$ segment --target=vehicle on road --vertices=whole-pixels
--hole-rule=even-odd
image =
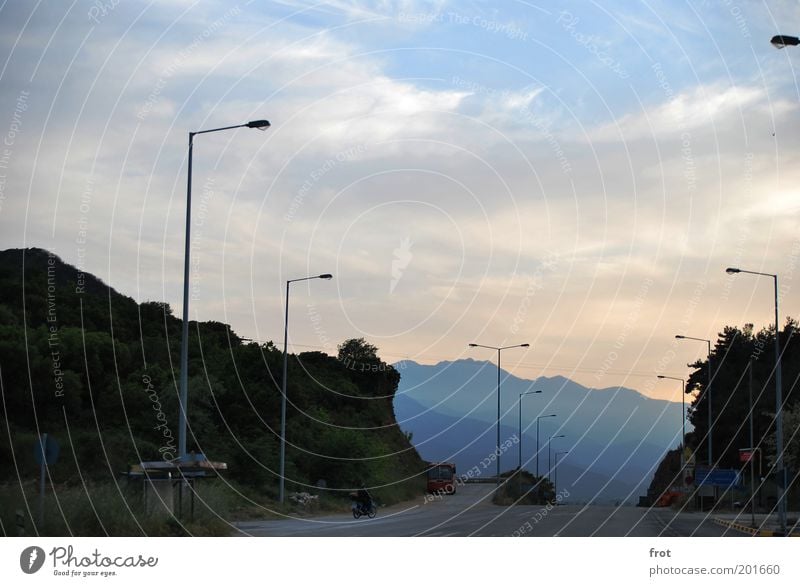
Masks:
[[[430,463],[427,472],[427,491],[430,493],[443,494],[454,494],[456,491],[456,467],[454,463],[445,462],[443,463]]]
[[[682,492],[680,490],[673,488],[659,496],[654,506],[655,507],[669,507],[675,502],[682,496]]]
[[[370,498],[368,502],[364,502],[354,498],[351,507],[353,516],[356,520],[362,516],[366,516],[370,518],[374,518],[377,512],[377,508],[374,501]]]

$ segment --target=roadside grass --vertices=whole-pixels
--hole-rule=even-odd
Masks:
[[[390,506],[399,503],[421,498],[426,492],[427,481],[424,475],[421,475],[412,477],[400,482],[376,489],[373,491],[373,497],[380,506]]]
[[[0,534],[10,536],[224,536],[237,533],[233,523],[248,520],[306,517],[349,511],[350,501],[346,491],[313,491],[319,496],[302,504],[290,499],[294,492],[288,492],[286,502],[280,506],[273,490],[259,490],[222,479],[196,481],[195,488],[194,511],[191,515],[189,496],[184,497],[182,514],[168,512],[155,494],[148,494],[149,506],[145,506],[143,482],[132,482],[122,479],[115,483],[110,481],[81,484],[46,484],[43,523],[39,523],[39,487],[36,481],[0,484]],[[420,497],[425,482],[417,479],[374,490],[373,496],[382,507]]]
[[[37,482],[0,485],[0,528],[5,536],[28,535],[51,536],[224,536],[233,532],[229,522],[234,510],[243,503],[243,499],[217,480],[211,480],[204,484],[198,483],[193,517],[189,515],[188,498],[184,503],[184,515],[169,514],[151,495],[151,503],[157,503],[145,510],[142,483],[88,483],[84,485],[64,485],[48,486],[45,491],[43,522],[39,523],[39,492]]]

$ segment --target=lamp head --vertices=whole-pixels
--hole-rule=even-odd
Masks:
[[[519,345],[521,346],[519,347],[528,347],[531,345],[528,343],[524,343]]]
[[[477,347],[477,344],[473,343],[469,343],[469,347]]]
[[[800,39],[798,37],[783,35],[776,35],[771,39],[770,43],[778,49],[784,48],[787,46],[796,46],[800,43]]]
[[[664,375],[657,375],[657,378],[662,379],[666,378],[665,377]]]
[[[727,268],[726,269],[726,273],[729,274],[736,274],[741,272],[741,270],[737,268],[729,267]]]
[[[678,339],[685,339],[685,336],[683,335],[675,335],[675,338]]]
[[[255,120],[247,123],[246,126],[249,128],[256,128],[261,130],[265,130],[270,126],[270,122],[267,120]]]
[[[332,279],[334,277],[330,274],[322,274],[318,276],[318,278],[328,280]]]

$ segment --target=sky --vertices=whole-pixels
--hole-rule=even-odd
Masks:
[[[594,389],[624,385],[656,398],[680,401],[680,384],[655,375],[687,377],[688,364],[706,355],[705,343],[674,340],[676,334],[713,339],[726,325],[766,327],[774,321],[771,279],[724,273],[728,265],[780,275],[780,319],[799,316],[800,180],[799,91],[794,63],[800,63],[800,46],[778,50],[768,42],[774,34],[800,35],[800,6],[795,2],[698,1],[592,2],[309,1],[227,2],[101,0],[66,2],[2,2],[0,10],[0,248],[44,247],[138,301],[165,300],[179,316],[182,308],[188,133],[268,118],[268,130],[241,128],[194,137],[190,316],[194,319],[228,322],[240,336],[282,345],[285,281],[330,272],[335,278],[293,283],[290,298],[290,350],[336,352],[337,343],[365,336],[388,362],[410,359],[428,364],[463,358],[495,361],[495,352],[467,345],[531,345],[502,352],[502,366],[522,378],[562,375]]]

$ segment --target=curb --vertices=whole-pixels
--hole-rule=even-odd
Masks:
[[[719,518],[713,518],[714,523],[749,534],[753,536],[766,537],[781,537],[785,536],[783,532],[763,529],[753,528],[748,525],[743,525],[733,521],[729,521]],[[800,533],[793,531],[787,536],[792,537],[800,537]]]

